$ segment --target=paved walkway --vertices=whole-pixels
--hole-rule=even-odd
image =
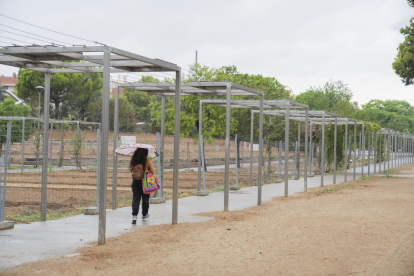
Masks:
[[[17,265],[27,262],[70,255],[78,248],[90,242],[97,243],[98,233],[98,216],[77,215],[72,217],[55,220],[16,225],[14,229],[0,231],[0,272]],[[165,204],[150,205],[150,220],[143,221],[139,220],[136,225],[131,225],[131,207],[120,208],[116,210],[107,210],[107,227],[106,238],[115,237],[151,225],[170,224],[172,219],[172,201],[168,200]],[[217,192],[204,197],[193,196],[179,199],[178,211],[179,213],[178,222],[199,222],[211,219],[192,215],[203,212],[222,211],[224,206],[224,192]],[[257,205],[257,187],[248,187],[239,190],[230,192],[229,203],[230,211],[245,209]],[[272,198],[284,195],[284,183],[270,184],[262,186],[262,201],[267,201]],[[302,179],[289,181],[289,196],[303,191],[304,184]],[[320,186],[320,176],[308,178],[308,187],[315,187]],[[324,175],[324,185],[333,184],[333,175]],[[337,177],[337,183],[343,182],[343,173],[339,173]],[[352,180],[352,175],[348,174],[348,180]],[[371,172],[373,172],[373,165],[371,165]],[[367,173],[367,166],[363,171]]]

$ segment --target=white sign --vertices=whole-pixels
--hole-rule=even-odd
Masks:
[[[129,144],[136,144],[136,136],[121,136],[121,143],[122,145]]]
[[[253,151],[259,151],[259,144],[253,144]],[[249,148],[251,149],[252,144],[251,143]]]
[[[215,148],[216,151],[220,151],[220,149],[219,145],[216,145]]]

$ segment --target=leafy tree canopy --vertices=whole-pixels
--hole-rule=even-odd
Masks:
[[[310,110],[322,110],[334,112],[334,108],[338,103],[342,101],[341,105],[345,108],[346,103],[350,101],[353,95],[347,84],[345,84],[341,81],[329,81],[322,87],[312,87],[304,92],[297,96],[296,95],[295,101],[308,105]],[[350,109],[349,105],[347,109]]]
[[[286,99],[290,96],[285,87],[272,77],[265,77],[261,75],[252,75],[239,73],[235,66],[224,66],[216,68],[195,64],[189,67],[192,73],[183,76],[183,82],[200,81],[229,81],[264,92],[264,99]],[[209,98],[200,96],[183,96],[181,108],[181,133],[185,135],[193,134],[195,138],[198,137],[199,117],[199,100]],[[203,135],[206,141],[210,141],[212,137],[223,137],[225,134],[225,108],[211,105],[203,105]],[[237,133],[239,136],[250,137],[250,110],[246,109],[231,109],[231,135],[233,136]],[[166,135],[172,135],[174,130],[174,111],[174,97],[168,97],[166,107]],[[151,102],[151,115],[155,126],[160,128],[160,114],[161,106],[158,101]],[[232,99],[254,99],[258,100],[258,96],[233,96]],[[167,113],[173,114],[168,118]]]
[[[60,104],[67,101],[74,101],[78,106],[82,106],[86,105],[93,92],[102,89],[102,79],[101,74],[91,73],[76,73],[72,74],[51,74],[51,94],[50,96],[51,100],[54,104],[54,117],[57,118],[59,114]],[[35,88],[38,86],[44,86],[44,73],[38,72],[32,70],[20,69],[18,76],[19,79],[16,85],[17,92],[17,96],[23,100],[38,99],[38,93]],[[38,100],[36,102],[38,105]]]
[[[405,85],[409,85],[413,84],[414,72],[414,17],[410,21],[410,25],[406,27],[401,29],[400,31],[405,37],[404,42],[399,44],[397,56],[393,64],[392,63],[393,68],[397,75],[401,77],[402,81]]]

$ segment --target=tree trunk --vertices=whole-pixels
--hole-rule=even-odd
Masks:
[[[60,105],[60,101],[58,100],[54,100],[55,106],[55,119],[60,119],[59,117]]]

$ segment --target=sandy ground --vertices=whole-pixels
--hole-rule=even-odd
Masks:
[[[414,275],[414,178],[376,178],[362,181],[354,181],[343,184],[312,189],[300,196],[287,198],[277,198],[260,206],[243,211],[207,213],[201,215],[213,217],[215,219],[202,223],[152,226],[116,238],[108,239],[106,245],[86,247],[78,250],[80,255],[26,264],[4,275],[139,275]],[[410,171],[411,166],[404,169]]]

